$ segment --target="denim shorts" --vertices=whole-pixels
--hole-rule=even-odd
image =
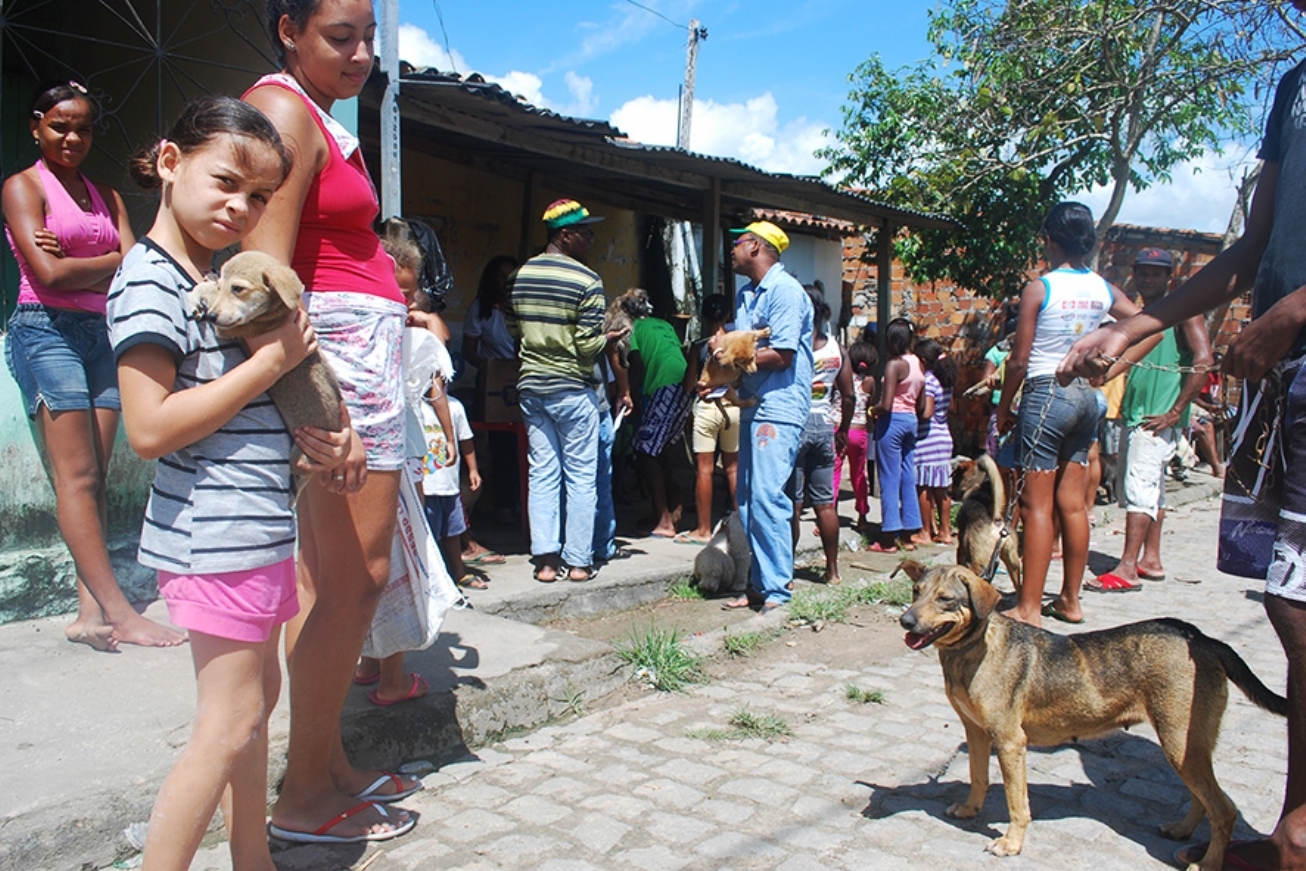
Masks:
[[[18,306],[9,322],[5,350],[6,362],[23,396],[26,415],[34,419],[38,405],[44,404],[50,412],[85,411],[95,408],[121,410],[121,403],[117,383],[116,363],[108,335],[105,316],[95,313],[54,308],[35,303],[26,303]]]
[[[1061,463],[1087,464],[1089,449],[1095,438],[1099,415],[1095,391],[1081,378],[1064,387],[1058,385],[1053,374],[1028,380],[1025,385],[1018,418],[1019,464],[1027,470],[1040,471],[1056,470]]]
[[[800,440],[794,471],[788,483],[787,494],[797,505],[805,502],[814,507],[834,504],[833,475],[837,458],[834,446],[834,428],[824,412],[810,413]]]

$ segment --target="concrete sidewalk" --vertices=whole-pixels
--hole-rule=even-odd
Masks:
[[[101,868],[128,851],[122,827],[147,818],[159,785],[188,738],[194,703],[194,683],[189,649],[153,650],[126,648],[119,655],[101,654],[63,640],[66,616],[0,626],[0,662],[4,662],[4,710],[0,717],[0,869]],[[590,706],[625,682],[618,657],[610,646],[537,625],[552,619],[625,609],[664,597],[671,583],[689,576],[697,548],[654,538],[629,542],[633,557],[609,564],[588,584],[534,582],[526,556],[513,556],[492,571],[491,589],[470,593],[475,610],[450,612],[439,640],[431,649],[410,655],[409,668],[426,676],[433,691],[422,700],[388,709],[371,707],[362,688],[351,689],[342,726],[353,759],[365,767],[425,758],[437,764],[465,757],[468,750],[507,733],[535,728],[569,711],[568,699],[581,690]],[[272,783],[279,779],[284,760],[288,721],[284,691],[271,723]],[[1217,495],[1218,482],[1196,475],[1197,480],[1168,494],[1172,506]],[[166,611],[157,601],[146,612],[163,619]]]

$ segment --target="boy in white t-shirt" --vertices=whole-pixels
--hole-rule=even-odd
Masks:
[[[484,589],[488,586],[485,578],[465,571],[460,536],[467,530],[466,517],[462,506],[459,467],[459,455],[467,464],[469,488],[473,491],[480,489],[481,481],[474,449],[473,436],[464,407],[455,397],[447,396],[456,450],[451,450],[448,436],[429,403],[422,403],[421,418],[427,449],[422,461],[423,486],[427,523],[438,541],[448,570],[461,588]]]

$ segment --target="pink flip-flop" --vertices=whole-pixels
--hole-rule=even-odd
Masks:
[[[367,695],[368,700],[376,706],[387,707],[416,699],[426,695],[429,690],[429,685],[420,675],[413,673],[412,678],[412,684],[408,692],[404,697],[393,700],[387,700],[380,697],[379,688],[370,691]]]

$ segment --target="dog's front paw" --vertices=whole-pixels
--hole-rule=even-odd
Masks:
[[[1023,846],[1023,842],[1014,840],[1007,836],[993,840],[986,848],[986,851],[1000,857],[1013,856],[1019,854]]]
[[[956,803],[951,805],[946,809],[945,813],[949,818],[964,819],[972,819],[978,816],[980,808],[963,803]]]

